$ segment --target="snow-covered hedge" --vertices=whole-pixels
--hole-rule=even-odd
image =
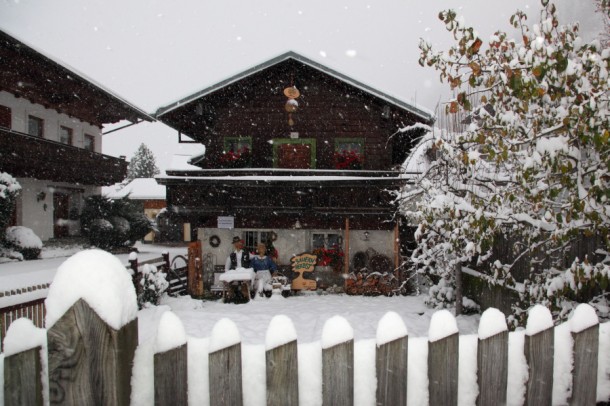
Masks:
[[[147,307],[151,305],[158,305],[161,297],[165,292],[169,286],[169,284],[166,279],[166,274],[153,265],[145,264],[139,272],[141,276],[140,282],[141,290],[138,294],[138,303],[139,307]]]

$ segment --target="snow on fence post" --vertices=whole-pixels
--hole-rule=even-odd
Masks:
[[[322,395],[323,405],[330,405],[337,406],[354,404],[354,353],[353,330],[348,321],[340,316],[334,316],[326,321],[323,328],[321,341],[322,347]]]
[[[266,366],[267,406],[297,405],[299,401],[298,380],[298,365],[297,336],[296,331],[292,322],[287,316],[281,315],[277,315],[271,321],[266,334]]]
[[[218,321],[213,328],[210,339],[209,358],[209,382],[210,406],[220,405],[227,406],[239,406],[243,405],[242,386],[241,341],[237,326],[230,320],[225,318]]]
[[[86,250],[78,253],[67,260],[59,267],[46,299],[47,313],[46,318],[48,350],[50,404],[75,405],[91,404],[106,405],[129,405],[131,390],[131,374],[135,351],[138,343],[137,300],[130,275],[120,260],[108,253],[100,250]]]
[[[505,405],[507,401],[508,363],[508,330],[504,313],[494,308],[488,308],[481,317],[478,332],[477,363],[477,377],[479,392],[476,403],[477,406],[494,405]]]
[[[179,406],[188,404],[187,345],[187,339],[185,330],[183,325],[179,318],[172,311],[167,311],[162,316],[159,324],[155,343],[154,366],[154,389],[155,405],[172,405]]]
[[[573,384],[571,397],[569,400],[569,405],[596,405],[599,340],[599,322],[594,308],[587,304],[579,304],[570,320],[570,327],[574,343],[574,355]]]
[[[434,405],[457,406],[458,388],[459,337],[459,334],[455,317],[447,310],[440,310],[432,315],[429,331],[428,369],[429,387],[429,404]]]
[[[47,361],[41,357],[46,356],[46,330],[35,327],[29,319],[21,318],[11,323],[4,341],[4,402],[5,406],[44,405],[43,399],[47,396],[42,393],[48,387],[47,382],[43,382],[43,376],[46,377],[46,370],[42,371]]]
[[[525,404],[528,406],[538,406],[551,405],[552,401],[554,356],[554,327],[551,313],[547,308],[541,305],[536,305],[529,310],[525,334],[524,349],[525,356],[529,370],[529,377],[526,389]]]
[[[376,373],[377,379],[376,400],[377,404],[388,405],[405,405],[407,402],[407,377],[408,355],[408,332],[403,320],[396,312],[387,312],[379,322],[377,329],[376,340]]]

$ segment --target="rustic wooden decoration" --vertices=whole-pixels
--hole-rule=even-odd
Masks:
[[[354,343],[352,339],[343,343],[322,350],[322,361],[323,405],[342,406],[350,406],[354,404],[354,389],[353,385],[354,379]]]
[[[267,403],[270,406],[298,405],[298,399],[299,395],[298,388],[298,364],[297,341],[295,340],[281,346],[271,349],[266,352]]]
[[[598,355],[599,349],[599,323],[578,333],[572,333],[574,341],[574,356],[573,385],[571,397],[569,401],[569,405],[580,405],[587,406],[596,404],[597,392]]]
[[[210,406],[243,406],[242,387],[241,342],[234,345],[214,352],[209,354],[209,374]]]
[[[188,364],[187,357],[187,343],[181,346],[162,353],[156,353],[154,356],[154,383],[155,405],[159,406],[170,405],[177,406],[184,405],[188,405],[188,383],[187,368]]]
[[[479,393],[476,403],[477,406],[493,405],[505,405],[507,397],[508,357],[508,331],[504,331],[482,340],[478,339],[477,356],[477,378],[479,389]]]
[[[429,393],[429,400],[430,405],[436,405],[457,406],[458,384],[459,341],[459,336],[457,333],[433,342],[429,342],[428,361]]]
[[[4,406],[11,406],[33,405],[34,406],[43,405],[41,374],[41,362],[40,355],[41,347],[36,347],[4,358]]]
[[[408,354],[408,335],[377,347],[376,358],[377,383],[376,398],[377,405],[406,405],[407,401],[407,376]]]
[[[291,258],[292,271],[298,274],[298,276],[292,280],[292,290],[314,290],[317,288],[317,284],[315,280],[307,279],[304,278],[304,273],[310,273],[314,271],[317,260],[317,256],[312,254],[305,253]]]
[[[524,347],[524,351],[527,363],[529,367],[529,377],[526,389],[526,400],[525,405],[530,406],[534,406],[551,405],[552,401],[553,375],[554,360],[553,356],[554,352],[554,327],[550,328],[534,335],[525,335]]]
[[[300,92],[299,91],[295,86],[291,86],[284,89],[283,94],[290,99],[295,99],[299,97],[300,96]]]
[[[65,405],[130,405],[131,375],[134,356],[138,341],[138,325],[137,318],[127,324],[117,331],[108,326],[90,307],[84,300],[80,299],[47,331],[50,403]]]
[[[203,273],[202,252],[201,241],[199,240],[189,244],[188,249],[188,274],[187,285],[188,293],[193,296],[203,296]]]

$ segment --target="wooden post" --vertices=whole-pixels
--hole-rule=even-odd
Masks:
[[[266,351],[266,367],[267,389],[267,406],[298,405],[299,400],[298,387],[298,364],[297,341],[294,340],[286,344],[271,349]]]
[[[402,337],[377,347],[376,356],[377,387],[376,394],[376,405],[406,405],[407,399],[407,377],[408,355],[408,336]]]
[[[350,244],[350,232],[349,217],[346,217],[345,222],[345,245],[344,266],[343,273],[347,274],[348,272],[349,274],[349,266]]]
[[[400,261],[400,239],[399,228],[400,218],[396,223],[394,229],[394,241],[393,245],[394,249],[394,262],[395,270],[394,274],[398,279],[399,275],[399,271],[398,270],[401,264]]]
[[[552,327],[533,335],[525,334],[524,351],[527,363],[529,367],[529,377],[526,389],[526,406],[544,406],[552,404],[553,373],[554,361],[553,357],[554,351],[554,328]]]
[[[155,404],[159,406],[170,405],[188,405],[187,347],[187,343],[181,346],[162,353],[156,353],[154,356],[154,382]]]
[[[117,331],[108,326],[90,307],[84,300],[80,299],[47,331],[50,403],[66,405],[129,405],[131,392],[131,373],[135,351],[138,343],[138,323],[136,318]]]
[[[354,344],[353,339],[322,350],[322,385],[323,405],[338,406],[350,406],[354,404],[354,392],[353,388],[354,376],[354,371],[353,367],[354,361]]]
[[[164,272],[168,272],[170,268],[170,259],[169,252],[165,251],[163,253],[162,251],[162,256],[164,263]]]
[[[597,389],[598,356],[599,346],[599,324],[595,325],[577,333],[572,333],[574,341],[574,358],[573,381],[573,387],[571,397],[569,401],[569,405],[596,405]]]
[[[456,317],[462,314],[463,299],[462,288],[462,265],[458,262],[455,266],[455,283],[456,287],[455,292],[455,296],[456,300],[455,305],[455,313]]]
[[[437,341],[429,342],[428,359],[429,395],[429,405],[457,406],[458,384],[459,341],[459,333],[455,333]]]
[[[201,240],[198,240],[188,245],[188,277],[187,281],[188,293],[193,296],[203,296],[203,279],[202,256]]]
[[[38,347],[5,357],[4,362],[4,406],[43,405],[41,371],[42,369],[40,355],[43,347]]]
[[[508,331],[504,331],[484,339],[478,339],[477,356],[477,378],[479,389],[479,393],[476,403],[477,406],[495,405],[506,405],[507,397],[508,361]]]
[[[241,343],[213,352],[209,354],[209,374],[210,406],[239,406],[243,405],[242,386],[241,344]]]

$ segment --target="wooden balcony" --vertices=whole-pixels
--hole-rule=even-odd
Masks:
[[[101,186],[110,185],[122,181],[126,175],[128,162],[122,159],[94,152],[14,131],[0,128],[0,172],[7,172],[15,177],[33,178],[43,180]]]

